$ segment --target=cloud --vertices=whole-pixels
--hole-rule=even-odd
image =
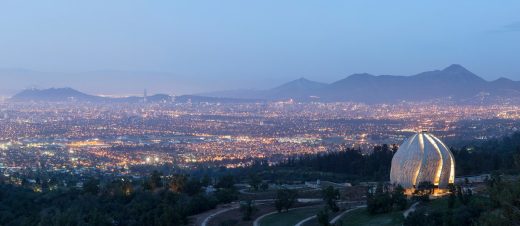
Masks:
[[[504,26],[503,29],[505,31],[512,32],[516,32],[520,31],[520,21],[515,21],[517,22],[514,22]]]

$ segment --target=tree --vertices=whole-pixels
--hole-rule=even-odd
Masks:
[[[258,191],[260,183],[262,183],[262,181],[260,177],[256,174],[255,175],[254,173],[249,175],[249,185],[252,187],[254,191]]]
[[[448,202],[448,208],[452,209],[455,205],[456,201],[456,197],[455,192],[451,192],[449,195]]]
[[[83,186],[83,189],[85,193],[89,193],[95,195],[97,195],[98,194],[100,189],[99,186],[100,183],[98,179],[93,178],[89,178],[91,179],[87,180]]]
[[[221,177],[218,182],[216,186],[218,188],[228,189],[232,189],[234,188],[235,178],[231,175],[226,175],[222,177]]]
[[[154,190],[158,188],[162,187],[162,177],[161,179],[162,174],[156,170],[154,170],[151,174],[151,175],[147,182],[146,180],[145,187],[145,188],[150,190]]]
[[[251,220],[251,217],[256,210],[257,210],[255,206],[254,205],[254,201],[250,200],[245,200],[247,201],[242,202],[240,206],[240,209],[243,215],[243,220],[247,221]]]
[[[375,192],[373,193],[368,192],[367,197],[367,209],[370,214],[374,214],[387,213],[391,211],[392,209],[393,204],[392,199],[390,195],[382,183],[379,183],[376,188]]]
[[[405,194],[404,195],[405,189],[400,185],[399,185],[393,190],[392,195],[392,199],[393,205],[395,205],[396,206],[398,210],[402,210],[406,209],[407,205],[407,200]]]
[[[435,210],[429,213],[427,218],[428,220],[428,225],[443,225],[443,221],[444,221],[443,217],[443,213],[439,210]]]
[[[457,189],[457,195],[459,200],[463,205],[467,205],[469,203],[472,196],[472,191],[469,189],[465,189],[460,186],[458,186]]]
[[[266,182],[262,182],[260,185],[260,189],[263,191],[264,191],[268,190],[269,186],[270,185]]]
[[[464,204],[462,205],[467,205],[471,199],[472,194],[473,196],[471,189],[464,189],[463,187],[459,186],[457,186],[457,196],[459,199],[460,203]]]
[[[184,193],[188,194],[189,196],[193,196],[201,192],[202,188],[202,185],[199,180],[192,178],[193,179],[188,180],[184,188]]]
[[[287,211],[291,208],[296,201],[297,197],[297,192],[294,190],[292,190],[285,188],[277,190],[277,195],[275,201],[275,207],[280,213],[284,209]]]
[[[211,180],[210,176],[206,174],[206,176],[205,174],[201,181],[202,185],[203,186],[207,186],[211,185]]]
[[[517,147],[513,156],[514,164],[516,168],[516,169],[520,169],[520,146],[517,146]]]
[[[486,178],[486,184],[490,198],[491,202],[494,207],[496,207],[500,206],[501,198],[501,194],[504,188],[506,187],[504,182],[502,180],[501,176],[496,172],[492,172],[490,178]]]
[[[480,216],[479,221],[479,225],[520,225],[520,202],[518,201],[520,196],[520,181],[511,182],[504,180],[503,181],[497,173],[491,176],[493,183],[488,183],[488,188],[486,192],[490,199],[492,208]],[[466,206],[472,206],[471,204]]]
[[[122,183],[122,193],[127,196],[132,194],[134,190],[133,186],[131,182],[127,180],[123,180]]]
[[[179,193],[183,192],[185,188],[185,186],[187,182],[187,177],[184,175],[176,174],[178,175],[173,175],[170,181],[169,186],[171,191]]]
[[[215,192],[215,196],[220,203],[229,203],[237,199],[237,194],[236,190],[232,189],[223,189],[221,188]]]
[[[339,211],[339,207],[338,207],[336,202],[340,199],[340,194],[339,190],[331,186],[328,186],[327,188],[322,191],[322,195],[323,199],[327,205],[331,210],[335,212]]]
[[[316,216],[319,224],[321,226],[329,226],[331,225],[329,221],[329,213],[327,208],[324,208],[318,212]]]
[[[121,196],[123,195],[123,191],[122,182],[120,179],[115,179],[108,183],[103,190],[103,193],[112,196]]]

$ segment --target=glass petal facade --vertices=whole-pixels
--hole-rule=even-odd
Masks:
[[[436,137],[427,132],[419,132],[405,140],[393,157],[390,176],[391,183],[396,185],[398,184],[402,186],[406,189],[410,189],[414,188],[421,182],[429,181],[439,188],[444,189],[448,188],[449,184],[454,182],[455,173],[454,169],[455,161],[452,154],[445,144]]]

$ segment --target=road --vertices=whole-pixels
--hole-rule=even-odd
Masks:
[[[221,205],[214,209],[194,216],[191,218],[195,218],[193,219],[193,223],[192,225],[196,226],[200,226],[204,225],[205,226],[208,224],[209,220],[218,215],[223,213],[234,209],[239,208],[239,206],[238,202],[237,202],[229,204]]]
[[[415,211],[416,207],[420,202],[415,202],[417,203],[412,204],[412,206],[403,213],[403,215],[405,218],[408,217],[408,216],[410,213]]]
[[[277,212],[279,211],[275,211],[268,213],[261,216],[257,218],[256,219],[253,224],[253,226],[260,226],[259,222],[264,218],[271,215],[279,213]],[[316,206],[306,206],[302,207],[294,208],[287,210],[290,211],[299,209],[310,208],[316,208]]]
[[[193,225],[200,226],[207,226],[210,220],[214,218],[216,216],[224,213],[230,211],[240,208],[240,204],[238,202],[234,202],[234,203],[223,205],[211,211],[206,212],[195,216],[195,224]],[[255,205],[259,205],[263,204],[267,202],[272,202],[275,200],[273,199],[264,199],[262,200],[254,200]]]
[[[355,210],[361,208],[366,207],[366,205],[361,205],[345,211],[341,213],[335,217],[330,221],[330,224],[333,225],[347,213]],[[300,226],[307,222],[316,218],[317,217],[316,215],[304,219],[295,225],[296,226]]]

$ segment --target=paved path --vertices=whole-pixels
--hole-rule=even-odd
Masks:
[[[200,225],[203,226],[207,226],[208,222],[214,217],[220,214],[233,210],[237,209],[241,206],[237,203],[235,203],[230,207],[221,209],[217,211],[212,213],[208,216],[204,218],[204,219]]]
[[[256,221],[253,222],[253,226],[259,226],[259,221],[268,216],[278,213],[279,212],[275,211],[273,212],[272,212],[265,214],[261,216],[254,220]]]
[[[224,208],[217,209],[201,217],[204,220],[197,220],[199,221],[195,223],[196,226],[200,225],[201,226],[207,226],[210,220],[214,218],[216,216],[224,213],[230,211],[240,208],[240,204],[238,203],[232,203],[231,206]],[[261,200],[253,200],[255,204],[253,205],[259,205],[270,202],[274,201],[274,199],[265,199]]]
[[[345,211],[333,218],[330,222],[333,225],[347,213],[360,208],[366,207],[366,205],[361,205],[363,206],[357,206],[351,209]],[[316,218],[317,216],[315,215],[304,219],[295,225],[296,226],[300,226],[307,222]]]
[[[255,195],[259,193],[255,193],[247,191],[249,188],[243,188],[245,189],[241,189],[238,191],[242,194],[253,195]]]
[[[349,212],[356,210],[360,208],[363,208],[367,206],[365,205],[359,205],[361,206],[357,206],[351,209],[345,211],[340,214],[332,219],[330,222],[332,224],[334,224],[346,214]]]
[[[240,203],[236,202],[235,202],[213,210],[209,212],[204,213],[198,216],[195,216],[195,226],[207,226],[210,220],[217,216],[226,212],[234,210],[240,208]],[[264,199],[262,200],[253,200],[255,204],[255,205],[259,205],[267,203],[272,202],[275,200],[273,199]],[[255,220],[254,225],[258,226],[258,222],[263,218],[269,215],[277,213],[277,211],[276,211],[261,216]],[[321,201],[321,199],[298,199],[299,202],[312,202]],[[290,209],[288,210],[290,210],[313,207],[311,206],[307,206],[305,207],[301,207]]]
[[[295,226],[300,226],[307,222],[316,218],[317,216],[315,215],[304,219],[296,224]]]
[[[261,216],[255,219],[254,223],[253,221],[253,226],[260,226],[259,222],[264,218],[268,216],[273,215],[278,213],[278,211],[275,211],[268,213]],[[289,211],[298,210],[296,209],[313,208],[317,207],[315,206],[304,206],[306,207],[301,207],[289,209]]]
[[[412,204],[412,206],[403,213],[404,218],[408,217],[408,216],[410,213],[415,211],[416,207],[420,202],[415,202],[417,203]]]

